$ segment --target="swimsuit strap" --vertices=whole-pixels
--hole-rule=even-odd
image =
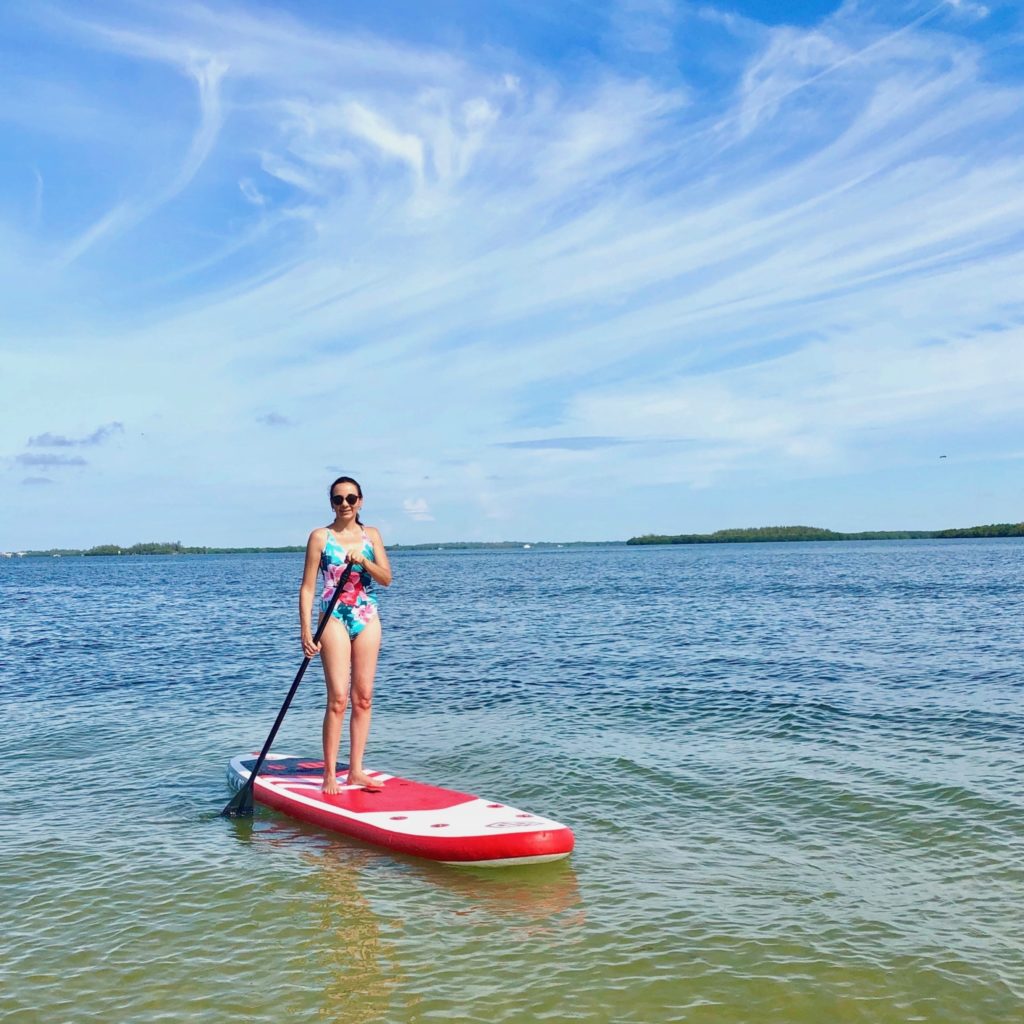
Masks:
[[[326,574],[329,567],[340,564],[341,560],[338,555],[338,543],[332,532],[329,528],[325,528],[326,536],[325,544],[320,556],[321,570]],[[332,544],[334,548],[332,551]]]

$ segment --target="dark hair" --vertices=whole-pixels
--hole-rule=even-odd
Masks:
[[[344,483],[352,484],[356,489],[361,500],[363,497],[363,493],[360,484],[353,478],[349,476],[340,476],[332,482],[329,488],[329,497],[333,497],[333,490],[335,486]],[[356,523],[361,526],[363,525],[358,513],[355,518]]]

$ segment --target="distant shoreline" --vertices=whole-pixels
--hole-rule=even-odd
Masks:
[[[623,541],[586,541],[552,542],[545,541],[451,542],[388,545],[388,551],[427,551],[552,549],[580,547],[738,543],[850,541],[1024,537],[1024,523],[988,525],[932,531],[872,531],[844,533],[816,527],[798,526],[779,526],[721,530],[710,534],[642,535]],[[0,552],[0,557],[91,557],[95,556],[302,553],[305,545],[258,547],[185,546],[179,542],[147,542],[124,547],[117,545],[101,545],[86,549],[58,549]]]
[[[303,553],[306,545],[259,547],[186,546],[178,542],[148,542],[124,547],[117,545],[101,545],[88,549],[58,549],[0,552],[0,557],[77,557],[150,555],[260,554],[265,553]],[[532,542],[507,541],[503,542],[449,542],[414,544],[387,544],[387,550],[391,552],[404,551],[502,550],[545,549],[604,546],[625,546],[628,541],[582,541],[556,542],[536,541]]]
[[[1024,537],[1024,523],[1011,524],[993,524],[964,528],[955,528],[933,531],[870,531],[844,533],[816,527],[798,526],[784,526],[721,530],[710,534],[646,535],[630,538],[626,543],[630,545],[654,545],[724,543],[889,540],[924,539],[956,539],[1010,537]]]

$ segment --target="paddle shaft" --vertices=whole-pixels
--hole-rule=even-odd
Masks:
[[[256,762],[247,780],[222,810],[221,816],[230,817],[251,816],[253,809],[253,800],[252,793],[256,778],[272,745],[307,668],[311,660],[311,656],[305,656],[301,664]],[[313,638],[314,644],[318,644],[329,621],[345,584],[352,572],[353,564],[349,563],[341,575]]]

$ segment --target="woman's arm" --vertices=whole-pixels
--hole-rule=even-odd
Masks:
[[[389,586],[393,578],[389,560],[379,531],[373,527],[367,527],[366,531],[374,548],[374,562],[359,562],[369,574],[375,582],[383,586]]]
[[[321,529],[316,529],[311,532],[307,543],[303,575],[299,593],[300,634],[305,655],[311,657],[319,651],[319,644],[314,644],[311,625],[312,605],[316,587],[316,580],[323,548],[320,535]]]

